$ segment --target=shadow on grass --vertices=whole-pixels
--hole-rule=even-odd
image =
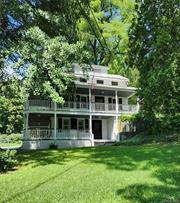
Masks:
[[[128,187],[116,190],[116,195],[119,196],[120,195],[126,199],[135,202],[146,203],[144,202],[173,203],[180,202],[180,175],[178,167],[180,163],[179,154],[180,156],[180,145],[173,146],[169,145],[160,146],[156,145],[151,146],[123,147],[103,147],[87,148],[68,150],[48,150],[40,151],[24,152],[20,155],[21,159],[22,165],[26,165],[30,164],[34,167],[52,164],[65,165],[69,162],[73,160],[78,160],[83,159],[83,163],[87,163],[87,168],[89,163],[105,165],[108,170],[122,170],[126,171],[141,170],[151,170],[152,172],[151,176],[156,178],[160,181],[162,185],[139,184],[129,185]],[[57,174],[57,175],[39,184],[33,188],[28,191],[31,191],[39,187],[49,181],[62,174]]]
[[[154,185],[138,184],[134,184],[122,189],[117,190],[117,195],[119,195],[126,199],[132,202],[145,203],[179,203],[180,201],[180,200],[178,197],[178,192],[179,192],[177,188],[175,188],[167,186],[159,185],[160,186]]]

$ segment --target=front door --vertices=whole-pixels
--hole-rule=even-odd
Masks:
[[[94,135],[94,139],[102,139],[102,121],[100,120],[93,120],[92,123],[92,132]]]

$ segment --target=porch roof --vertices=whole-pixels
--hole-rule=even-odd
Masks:
[[[92,94],[94,95],[111,96],[115,96],[115,91],[119,92],[118,93],[118,96],[121,97],[128,97],[133,96],[136,92],[137,88],[131,87],[116,87],[108,86],[106,89],[104,86],[100,85],[95,85],[97,86],[93,89],[92,89],[90,85],[86,85],[86,87],[83,86],[85,85],[78,85],[77,88],[76,93],[83,94],[88,94],[89,92],[89,88],[91,88],[92,90]]]

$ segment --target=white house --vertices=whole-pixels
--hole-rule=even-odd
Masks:
[[[23,148],[26,149],[37,149],[48,148],[51,143],[55,144],[59,147],[78,147],[93,146],[99,143],[103,143],[114,142],[118,140],[118,125],[119,117],[123,114],[137,113],[138,109],[138,105],[128,105],[128,98],[135,94],[136,88],[128,86],[128,79],[119,75],[108,74],[108,68],[103,66],[95,65],[92,66],[92,70],[88,74],[88,79],[84,76],[80,67],[76,64],[74,67],[74,73],[77,79],[75,83],[76,91],[73,96],[63,104],[56,104],[50,100],[36,99],[31,98],[27,101],[24,112],[25,118],[25,124]]]

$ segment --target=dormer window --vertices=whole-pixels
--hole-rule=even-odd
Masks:
[[[104,81],[102,80],[97,80],[97,84],[104,84]]]
[[[112,86],[118,86],[118,82],[114,81],[111,82]]]
[[[79,81],[85,83],[88,81],[84,78],[79,78]]]

